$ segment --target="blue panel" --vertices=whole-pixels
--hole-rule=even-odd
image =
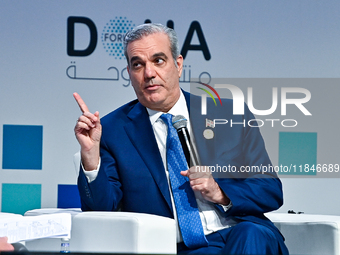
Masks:
[[[284,166],[286,171],[280,171],[281,174],[308,175],[316,175],[317,157],[317,133],[297,132],[280,132],[279,137],[279,166]],[[290,171],[286,170],[290,169]]]
[[[78,190],[77,185],[58,185],[58,208],[79,208],[81,207],[80,198]]]
[[[4,183],[2,186],[2,212],[14,213],[23,215],[26,211],[36,209],[41,209],[41,184],[8,184]]]
[[[42,170],[42,162],[43,126],[13,125],[3,125],[3,156],[2,169],[27,169]]]

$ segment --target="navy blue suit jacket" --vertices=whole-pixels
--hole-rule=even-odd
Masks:
[[[119,208],[123,211],[153,214],[173,218],[173,212],[168,184],[163,164],[146,108],[140,104],[137,99],[104,116],[101,121],[103,127],[101,142],[101,165],[97,178],[89,184],[82,170],[79,175],[78,184],[83,210],[114,211]],[[232,100],[223,100],[223,106],[214,106],[208,99],[208,113],[205,117],[201,115],[200,98],[183,91],[189,110],[191,123],[201,164],[209,166],[234,166],[238,169],[242,166],[258,166],[271,164],[261,135],[258,128],[247,126],[247,120],[255,118],[245,106],[245,115],[232,115]],[[225,213],[219,205],[215,206],[227,217],[232,216],[238,219],[255,222],[266,226],[274,232],[283,245],[283,239],[279,230],[262,214],[279,208],[283,204],[283,199],[281,183],[275,174],[247,173],[223,173],[214,176],[216,180],[227,196],[231,199],[233,206]],[[203,132],[206,127],[206,119],[231,119],[235,122],[242,123],[245,119],[245,127],[241,124],[230,126],[230,123],[223,125],[216,125],[213,129],[215,135],[213,139],[204,139]]]

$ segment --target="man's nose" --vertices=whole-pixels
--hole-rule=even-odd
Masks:
[[[152,64],[146,64],[144,72],[145,72],[144,77],[145,75],[145,79],[150,80],[148,79],[152,79],[156,77],[156,73],[155,68]]]

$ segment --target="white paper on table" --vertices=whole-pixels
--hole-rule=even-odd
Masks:
[[[0,237],[4,236],[8,236],[8,242],[13,243],[21,241],[25,241],[49,237],[61,237],[70,238],[71,228],[71,213],[57,213],[55,214],[48,214],[36,216],[13,217],[11,218],[0,218]]]

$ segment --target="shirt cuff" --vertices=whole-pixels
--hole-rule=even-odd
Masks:
[[[231,202],[227,205],[226,205],[218,204],[223,208],[224,212],[227,212],[232,206],[232,202],[230,201]]]
[[[81,166],[84,173],[88,181],[88,183],[90,183],[95,180],[98,174],[101,163],[101,158],[99,158],[99,163],[97,167],[98,168],[90,171],[85,171],[84,167],[83,166],[82,162],[81,161]]]

